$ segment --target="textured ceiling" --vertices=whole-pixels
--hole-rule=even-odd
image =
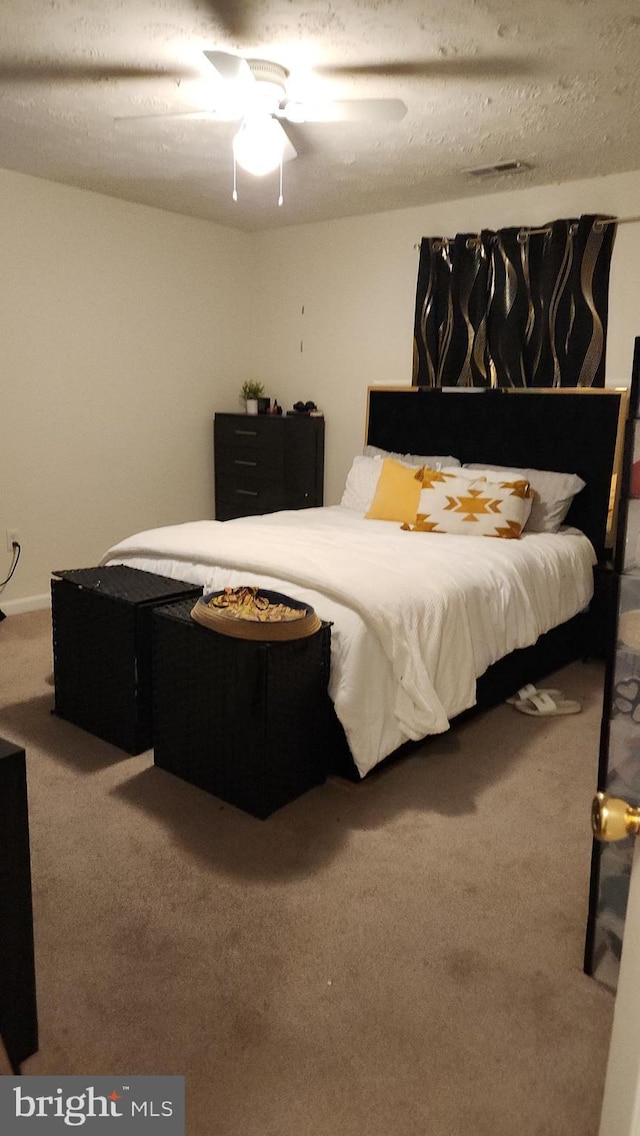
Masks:
[[[640,4],[633,0],[495,0],[305,0],[252,0],[246,3],[206,0],[2,0],[0,7],[0,166],[21,172],[249,230],[414,206],[506,188],[530,186],[639,168],[640,157]],[[278,174],[257,179],[238,171],[238,203],[232,202],[232,141],[237,125],[209,120],[151,119],[117,123],[115,118],[204,109],[215,99],[215,78],[201,51],[226,50],[281,62],[290,72],[289,93],[325,98],[400,98],[409,109],[402,121],[378,124],[340,123],[287,127],[300,156],[284,166],[284,206],[278,207]],[[509,159],[521,159],[533,168],[517,175],[477,179],[466,171]]]

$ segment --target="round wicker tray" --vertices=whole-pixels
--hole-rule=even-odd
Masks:
[[[264,597],[272,604],[283,604],[290,608],[303,611],[304,615],[298,619],[264,622],[237,618],[228,614],[228,609],[211,607],[208,602],[216,596],[221,595],[221,591],[203,595],[191,610],[193,620],[223,635],[251,641],[281,641],[298,639],[310,636],[321,628],[322,622],[310,606],[277,592],[259,589],[257,597]]]

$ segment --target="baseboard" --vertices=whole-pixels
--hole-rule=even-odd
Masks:
[[[51,604],[51,597],[50,593],[29,596],[14,600],[3,600],[0,595],[0,609],[8,616],[39,610],[50,608]]]

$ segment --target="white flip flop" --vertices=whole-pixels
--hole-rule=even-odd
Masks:
[[[527,684],[516,692],[512,697],[506,699],[506,703],[510,705],[515,705],[519,702],[524,701],[535,695],[546,693],[553,698],[563,698],[563,692],[557,689],[547,688],[538,689],[532,684]]]
[[[577,701],[560,698],[554,698],[549,691],[538,691],[522,700],[513,703],[516,710],[528,715],[538,717],[547,717],[565,715],[577,713],[582,710],[581,704]]]

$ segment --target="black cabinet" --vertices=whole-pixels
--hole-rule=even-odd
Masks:
[[[321,506],[323,502],[324,452],[324,419],[306,416],[277,416],[216,413],[214,420],[215,518],[221,520],[282,510]]]
[[[24,749],[0,738],[0,1033],[13,1070],[17,1073],[22,1062],[37,1051],[38,1041],[31,883],[27,787]]]

